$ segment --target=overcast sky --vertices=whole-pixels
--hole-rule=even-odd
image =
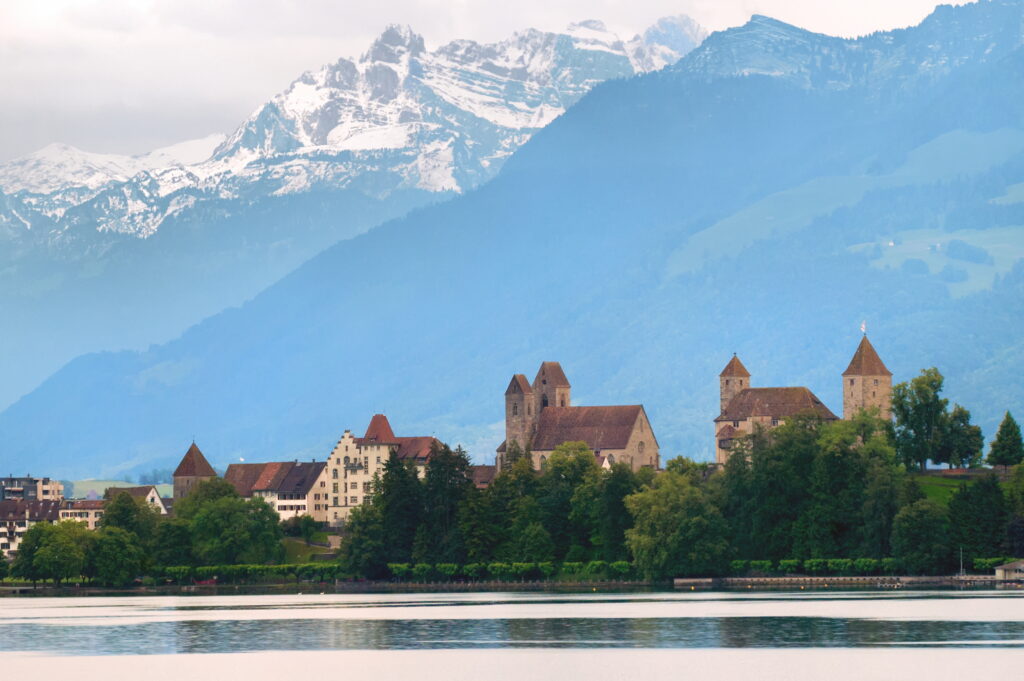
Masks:
[[[455,38],[496,41],[523,27],[560,30],[569,22],[596,17],[628,37],[666,15],[687,14],[711,30],[742,24],[753,13],[765,14],[817,32],[850,36],[917,23],[939,3],[930,0],[512,0],[162,0],[3,0],[0,5],[0,162],[55,142],[63,142],[94,152],[141,153],[166,144],[231,130],[261,103],[277,93],[302,72],[343,56],[358,56],[387,23],[407,23],[433,47]]]

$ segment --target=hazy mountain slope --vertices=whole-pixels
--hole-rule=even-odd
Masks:
[[[0,311],[8,325],[0,339],[0,356],[19,358],[0,365],[0,409],[80,353],[102,349],[137,348],[167,340],[204,317],[247,299],[322,249],[416,207],[438,201],[488,180],[515,149],[599,82],[661,67],[693,48],[705,33],[686,17],[665,18],[643,35],[624,41],[593,21],[570,26],[564,34],[526,30],[494,45],[461,40],[428,52],[421,37],[406,28],[389,27],[359,59],[343,59],[304,74],[259,108],[228,137],[216,136],[134,157],[92,154],[59,144],[0,166],[0,258]]]
[[[494,181],[453,201],[421,210],[325,251],[244,306],[215,316],[170,343],[143,352],[81,356],[0,416],[0,431],[16,462],[49,461],[51,469],[100,473],[173,460],[193,435],[217,463],[244,457],[323,456],[343,428],[360,428],[374,411],[386,410],[397,430],[465,441],[482,460],[501,439],[502,393],[511,372],[532,371],[541,359],[561,360],[580,403],[645,403],[665,455],[708,456],[718,372],[734,350],[740,353],[758,385],[808,385],[838,411],[840,374],[857,344],[860,321],[867,318],[872,339],[899,381],[934,363],[948,375],[950,396],[971,408],[991,435],[1003,409],[1022,407],[1020,335],[1024,309],[1024,214],[1015,187],[1024,181],[1024,152],[1015,145],[1024,126],[1024,73],[1021,43],[1021,6],[1013,2],[986,2],[938,12],[917,28],[843,42],[758,18],[743,28],[714,35],[676,67],[638,78],[601,85],[517,152]],[[989,260],[977,250],[999,240],[1001,253]]]

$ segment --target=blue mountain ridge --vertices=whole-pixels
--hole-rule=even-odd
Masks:
[[[56,475],[103,475],[172,463],[194,436],[212,462],[324,456],[344,428],[362,429],[375,411],[385,411],[400,434],[430,434],[467,445],[477,461],[489,461],[502,437],[503,389],[513,371],[532,372],[541,360],[561,360],[580,404],[645,403],[665,458],[680,454],[709,459],[718,372],[735,350],[753,374],[752,385],[806,385],[840,412],[840,375],[857,343],[861,319],[897,381],[935,364],[946,374],[948,396],[970,408],[990,438],[1004,410],[1024,407],[1022,322],[1024,311],[1024,11],[1019,3],[995,0],[939,9],[919,26],[848,41],[814,34],[762,17],[714,36],[676,65],[657,73],[602,84],[518,151],[491,183],[443,204],[425,207],[324,251],[245,304],[210,317],[173,341],[142,352],[101,353],[79,357],[0,415],[3,463]]]

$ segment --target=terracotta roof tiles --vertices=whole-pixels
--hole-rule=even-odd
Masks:
[[[619,406],[549,407],[541,411],[532,445],[533,451],[549,451],[566,442],[583,441],[593,450],[614,449],[625,448],[642,409],[640,405]]]
[[[559,362],[548,361],[542,363],[533,384],[535,385],[545,383],[557,387],[571,387],[569,382]]]
[[[780,419],[787,418],[804,411],[812,411],[825,420],[837,420],[836,416],[806,387],[784,387],[780,388],[749,388],[740,392],[730,401],[725,410],[716,420],[716,422],[745,420],[753,416],[770,417]]]
[[[847,369],[843,372],[843,376],[892,376],[891,372],[886,367],[871,344],[866,335],[864,335]]]
[[[750,374],[735,353],[726,366],[719,375],[722,377],[734,377],[749,378]]]
[[[212,467],[194,442],[193,442],[174,472],[172,477],[216,477],[216,472]]]

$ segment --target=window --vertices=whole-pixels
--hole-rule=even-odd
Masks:
[[[640,441],[638,445],[638,451],[639,453],[643,453],[645,449],[645,442],[641,441]]]
[[[740,424],[740,422],[738,421],[733,421],[733,427],[735,428],[739,428]]]
[[[358,497],[354,496],[351,496],[350,499],[350,503],[353,504],[357,504],[358,502]]]
[[[549,404],[547,395],[543,395],[542,398],[542,408],[546,408]]]
[[[333,479],[337,479],[338,477],[338,471],[337,469],[333,469],[332,472],[332,477]]]
[[[771,425],[774,427],[778,426],[779,424],[779,419],[777,418],[773,418],[771,421]]]
[[[513,403],[512,408],[512,415],[517,417],[518,413],[518,404]]]
[[[379,456],[376,457],[376,462],[378,465],[381,464],[381,457]]]
[[[879,381],[878,379],[874,379],[874,385],[877,386],[879,385]]]
[[[743,385],[743,381],[741,378],[739,381],[739,385],[742,389]]]
[[[353,481],[353,482],[350,483],[350,489],[357,489],[357,483]]]
[[[338,506],[339,504],[339,498],[336,496],[334,496],[332,501],[334,506]]]
[[[344,458],[344,462],[345,464],[349,464],[350,460],[348,456],[347,456],[345,457]]]
[[[338,483],[333,483],[332,488],[332,492],[337,493],[338,491]]]
[[[561,407],[565,407],[566,406],[564,396],[560,401],[560,405]]]
[[[532,412],[531,407],[528,403],[527,405],[527,415],[531,415]]]
[[[855,382],[855,379],[851,378],[849,381],[850,386],[853,386]]]

